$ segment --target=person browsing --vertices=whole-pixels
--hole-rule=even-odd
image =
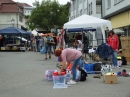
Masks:
[[[76,69],[78,65],[80,60],[82,57],[82,53],[79,51],[74,49],[68,48],[65,49],[61,51],[62,50],[58,49],[55,51],[55,56],[63,58],[62,59],[62,66],[60,70],[60,72],[61,72],[67,69],[67,68],[71,62],[73,62],[72,71],[73,76],[72,80],[71,80],[66,84],[76,84]]]

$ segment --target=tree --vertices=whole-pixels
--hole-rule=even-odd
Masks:
[[[39,25],[38,26],[41,28],[47,31],[48,31],[55,27],[55,26],[58,27],[62,27],[64,23],[68,21],[68,16],[69,10],[66,3],[66,5],[60,5],[58,1],[54,0],[53,1],[49,0],[43,0],[41,3],[37,2],[33,3],[36,7],[32,12],[31,16],[29,17],[29,21],[32,25],[33,22],[33,26]]]

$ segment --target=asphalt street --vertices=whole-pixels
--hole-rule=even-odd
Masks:
[[[56,66],[56,63],[58,63],[57,58],[53,55],[51,59],[45,60],[43,59],[45,59],[44,55],[43,55],[38,52],[33,52],[29,51],[25,52],[0,52],[0,97],[130,97],[130,77],[118,77],[119,84],[105,84],[103,83],[103,79],[93,78],[94,75],[90,74],[88,75],[87,80],[88,81],[83,82],[79,82],[75,85],[73,85],[65,89],[53,89],[53,82],[47,82],[45,79],[45,72],[46,70],[55,69],[59,70],[58,69]],[[127,67],[123,67],[120,69],[113,69],[113,71],[122,71],[124,68],[128,71],[126,72],[130,72],[130,68],[128,65]]]

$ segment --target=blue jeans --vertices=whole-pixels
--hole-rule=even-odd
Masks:
[[[117,54],[116,50],[113,50],[112,57],[112,62],[114,66],[118,66],[117,59]]]
[[[81,55],[78,59],[74,60],[72,68],[73,78],[72,79],[76,81],[76,69],[78,65],[80,60],[82,57]]]
[[[51,47],[49,46],[45,46],[45,52],[44,50],[45,54],[49,53],[50,55],[51,51]]]

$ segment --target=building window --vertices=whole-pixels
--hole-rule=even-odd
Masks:
[[[93,12],[92,11],[92,1],[89,5],[89,14],[90,16]]]
[[[73,3],[73,7],[75,10],[76,6],[76,2]]]
[[[82,8],[80,11],[80,17],[82,14]]]
[[[91,4],[91,15],[93,13],[92,10],[92,1]]]
[[[96,13],[99,14],[101,13],[101,5],[96,5]]]
[[[80,0],[80,3],[82,3],[82,0]]]
[[[117,1],[119,0],[114,0],[114,4],[117,4]]]
[[[114,5],[115,5],[125,0],[114,0]]]
[[[96,12],[97,14],[101,14],[101,0],[96,0]]]
[[[23,20],[21,15],[19,15],[19,21],[22,22]]]
[[[110,8],[111,6],[111,0],[107,0],[107,8]]]
[[[88,14],[88,8],[86,8],[86,14]]]
[[[7,22],[11,22],[11,15],[7,15]]]

